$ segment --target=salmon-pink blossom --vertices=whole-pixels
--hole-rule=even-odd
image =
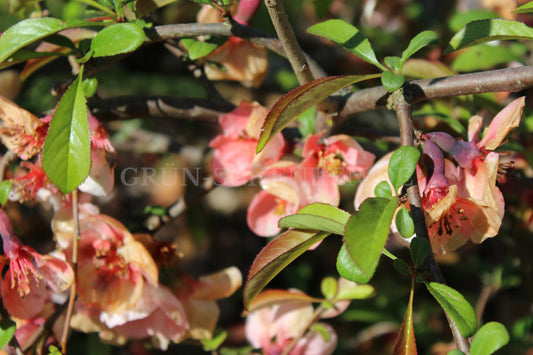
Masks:
[[[16,236],[10,221],[4,210],[0,210],[0,231],[5,255],[0,256],[0,270],[2,270],[7,262],[8,268],[3,278],[1,292],[3,305],[11,315],[22,319],[33,318],[43,309],[47,296],[46,284],[55,292],[62,292],[69,288],[73,281],[73,272],[69,264],[63,260],[52,256],[39,254],[33,248],[23,245]]]

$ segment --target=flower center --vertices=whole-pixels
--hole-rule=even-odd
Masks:
[[[330,176],[341,175],[347,164],[343,160],[342,156],[339,151],[330,153],[326,153],[322,151],[318,151],[318,163],[317,167],[324,170],[328,172]]]
[[[27,295],[31,292],[30,283],[30,276],[39,284],[43,277],[37,269],[30,258],[30,255],[26,252],[19,249],[18,254],[14,257],[10,257],[10,264],[9,269],[11,276],[11,288],[13,289],[17,288],[18,294],[22,297]]]
[[[128,271],[127,264],[123,257],[118,253],[116,244],[112,243],[107,240],[103,240],[99,239],[92,244],[95,250],[96,267],[102,283],[118,277],[126,277],[127,271]]]

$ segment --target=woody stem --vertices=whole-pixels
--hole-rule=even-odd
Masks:
[[[403,88],[392,94],[390,99],[391,105],[396,112],[399,122],[401,142],[401,146],[414,146],[414,134],[412,118],[412,109],[408,98],[404,93]],[[408,183],[407,194],[417,237],[422,237],[429,241],[429,235],[425,221],[425,217],[418,185],[418,180],[415,172]],[[463,337],[454,321],[449,316],[445,310],[445,314],[457,347],[460,350],[467,354],[469,353],[470,347],[469,341]],[[433,253],[429,252],[425,261],[425,265],[429,271],[433,280],[437,282],[445,284],[445,280],[435,260]]]
[[[78,277],[77,273],[78,257],[78,251],[80,235],[79,213],[78,206],[78,198],[77,189],[72,192],[72,208],[74,227],[72,250],[72,257],[73,281],[70,291],[70,293],[63,331],[60,344],[62,349],[62,353],[66,355],[67,344],[70,328],[70,324],[72,316],[77,293],[77,281]]]

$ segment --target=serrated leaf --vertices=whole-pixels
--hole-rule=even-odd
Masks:
[[[410,295],[408,305],[402,324],[399,334],[394,346],[392,354],[395,355],[416,355],[417,351],[414,331],[413,320],[413,308],[414,282],[411,287]]]
[[[382,85],[390,92],[392,92],[398,89],[403,85],[405,81],[405,77],[404,76],[400,74],[396,74],[390,71],[386,71],[382,73],[381,79]]]
[[[414,223],[410,213],[404,205],[402,205],[395,218],[395,224],[398,231],[400,235],[404,238],[409,238],[413,236],[414,232]]]
[[[267,307],[284,302],[289,302],[300,301],[320,303],[324,300],[312,297],[302,292],[292,290],[276,289],[270,289],[262,292],[257,295],[249,305],[248,310],[243,313],[252,312],[263,307]]]
[[[455,323],[461,334],[465,337],[470,337],[475,333],[477,326],[477,320],[475,312],[473,308],[459,292],[446,285],[435,282],[430,282],[425,284],[429,291],[447,313],[449,316]]]
[[[281,131],[301,114],[321,101],[325,99],[335,92],[345,87],[358,82],[378,77],[379,74],[371,75],[356,75],[336,76],[321,78],[308,83],[291,91],[278,100],[270,110],[265,119],[258,142],[256,152],[259,153],[273,136]]]
[[[523,23],[515,21],[502,19],[487,19],[485,20],[473,21],[464,26],[461,30],[452,37],[444,53],[446,54],[459,49],[469,47],[478,44],[496,40],[525,39],[533,39],[533,29]]]
[[[5,318],[0,321],[0,349],[4,348],[5,345],[8,344],[13,337],[15,333],[16,329],[16,324],[13,320],[6,318]]]
[[[256,257],[250,269],[247,281],[244,287],[244,303],[246,310],[250,303],[259,293],[278,273],[299,256],[309,249],[313,245],[327,237],[330,233],[322,232],[316,233],[293,230],[289,230],[274,239],[266,245]]]
[[[314,203],[301,208],[297,214],[287,216],[280,219],[278,223],[280,228],[289,228],[315,230],[324,231],[340,235],[343,235],[345,226],[350,216],[351,215],[347,212],[331,205],[323,203]]]
[[[401,63],[400,68],[404,63],[408,59],[415,53],[421,49],[431,44],[438,42],[439,39],[437,34],[432,31],[423,31],[415,36],[410,42],[407,48],[402,52],[402,56],[400,62]]]
[[[48,36],[68,28],[86,26],[93,26],[102,25],[97,22],[81,21],[73,21],[65,22],[62,20],[54,18],[33,18],[21,21],[7,29],[0,37],[0,63],[8,58],[17,51],[25,46],[35,42]]]
[[[397,149],[392,155],[389,163],[388,170],[389,179],[391,183],[396,191],[409,180],[416,170],[416,166],[420,157],[420,151],[414,147],[410,146],[404,146]]]
[[[369,282],[373,275],[364,274],[354,262],[348,252],[344,243],[338,254],[337,258],[336,267],[339,274],[343,278],[358,284],[365,284]],[[377,266],[379,259],[376,259],[375,265],[373,265],[374,271]]]
[[[56,186],[64,193],[69,193],[79,186],[89,174],[90,166],[90,142],[86,103],[82,83],[83,69],[77,78],[66,91],[55,110],[44,145],[42,162],[45,173]]]
[[[398,198],[387,199],[378,197],[376,198],[368,198],[363,202],[356,213],[352,215],[347,224],[344,236],[347,251],[357,268],[367,277],[371,278],[374,274],[377,263],[382,252],[387,238],[394,213],[398,205]]]
[[[472,343],[470,351],[470,355],[488,355],[492,354],[507,344],[510,339],[509,334],[503,324],[496,322],[489,322],[481,327],[477,332]]]
[[[11,190],[12,186],[12,181],[10,180],[3,180],[0,184],[0,204],[3,205],[8,201],[9,194]],[[1,350],[1,346],[0,348]]]
[[[142,28],[136,24],[132,23],[121,23],[117,24],[111,25],[98,32],[91,43],[91,48],[94,52],[93,57],[112,56],[131,52],[138,48],[143,43],[146,38],[145,34]]]
[[[218,46],[218,44],[209,42],[201,41],[191,38],[185,38],[181,40],[182,44],[186,47],[189,52],[189,56],[191,60],[195,60],[203,57],[209,54],[215,50]]]
[[[392,198],[392,191],[390,186],[388,182],[386,181],[380,181],[376,186],[374,190],[374,195],[377,197],[381,197],[389,199]]]
[[[512,12],[516,13],[528,13],[533,12],[533,1],[531,1],[517,8]]]
[[[430,245],[429,241],[421,237],[415,237],[410,244],[410,251],[411,257],[415,266],[416,267],[420,266],[425,260],[430,250]]]
[[[369,41],[356,27],[340,19],[332,19],[314,25],[308,28],[307,32],[316,35],[324,37],[340,45],[362,59],[376,66],[385,72],[386,69],[377,59]]]

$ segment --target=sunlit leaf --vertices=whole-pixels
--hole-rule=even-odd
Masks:
[[[322,232],[317,233],[294,230],[290,230],[285,233],[277,237],[267,244],[256,257],[250,269],[247,282],[244,287],[244,303],[246,308],[259,292],[282,270],[289,264],[313,245],[327,237],[330,233]]]
[[[455,323],[460,332],[465,338],[473,335],[477,328],[477,320],[475,312],[473,308],[459,292],[448,286],[437,282],[430,282],[425,284],[432,295]]]
[[[397,213],[395,219],[395,224],[398,231],[403,238],[409,238],[413,236],[414,232],[414,223],[410,213],[403,204],[400,209]]]
[[[390,186],[388,182],[386,181],[380,181],[376,186],[374,190],[374,195],[377,197],[389,198],[388,199],[392,198],[392,191]]]
[[[384,62],[391,68],[393,72],[398,72],[400,69],[401,71],[402,64],[401,60],[399,57],[395,56],[387,56],[389,57],[385,57]]]
[[[370,285],[359,285],[354,283],[349,286],[345,286],[341,284],[341,286],[335,298],[336,301],[347,300],[354,300],[358,299],[360,300],[369,298],[375,295],[375,289]]]
[[[510,339],[509,334],[503,324],[496,322],[489,322],[481,327],[477,332],[472,343],[470,351],[470,355],[488,355],[492,354],[507,344]]]
[[[9,194],[11,190],[12,186],[12,181],[10,180],[3,180],[0,184],[0,204],[3,205],[8,201]]]
[[[468,72],[486,69],[499,65],[505,64],[515,60],[520,60],[519,56],[508,48],[503,46],[495,45],[483,44],[468,49],[459,53],[452,63],[451,65],[454,70],[461,72]]]
[[[470,22],[457,33],[451,39],[444,53],[446,54],[459,49],[469,47],[478,44],[496,40],[525,39],[533,39],[533,29],[523,23],[511,20],[501,19],[489,19]]]
[[[24,20],[17,23],[6,30],[0,37],[0,63],[8,58],[18,50],[26,46],[50,35],[71,27],[92,26],[100,25],[96,22],[82,21],[69,21],[65,22],[59,19],[47,17],[48,18],[33,18]]]
[[[337,294],[338,288],[338,283],[336,279],[332,277],[327,277],[322,280],[321,285],[321,291],[324,296],[325,299],[330,300]]]
[[[414,282],[411,288],[410,295],[407,309],[400,330],[398,337],[394,346],[392,354],[395,355],[416,355],[417,351],[414,331],[413,320],[413,308]]]
[[[209,54],[215,50],[219,45],[215,43],[204,41],[199,41],[195,39],[191,38],[185,38],[180,41],[187,49],[189,52],[189,56],[191,60],[195,60],[203,57]]]
[[[358,82],[378,77],[381,74],[374,74],[370,75],[353,75],[326,77],[315,80],[297,88],[291,91],[278,100],[270,110],[265,119],[258,142],[256,152],[260,152],[272,137],[281,131],[301,114],[335,92],[345,87]]]
[[[448,25],[450,29],[453,33],[457,32],[467,24],[471,22],[479,20],[492,19],[499,18],[499,16],[496,12],[488,10],[483,9],[479,9],[474,8],[465,12],[456,12],[449,18]]]
[[[16,329],[16,323],[10,319],[6,318],[5,318],[0,321],[0,349],[4,348],[5,345],[9,343],[9,342],[13,337],[15,333]]]
[[[81,70],[77,78],[66,91],[55,110],[43,148],[43,168],[50,179],[63,193],[69,193],[78,187],[88,175],[90,168],[90,143],[86,103],[82,83],[83,70]]]
[[[323,301],[322,299],[312,297],[302,292],[297,292],[293,290],[275,289],[270,289],[262,292],[257,295],[249,305],[247,312],[252,312],[263,307],[267,307],[284,302],[293,302],[298,301],[319,303]]]
[[[381,81],[382,83],[385,88],[390,92],[392,92],[398,89],[403,85],[405,81],[405,77],[404,76],[400,74],[396,74],[390,71],[386,71],[382,73]]]
[[[220,346],[226,339],[228,336],[228,332],[220,328],[217,328],[211,338],[206,338],[200,339],[200,341],[202,345],[204,351],[209,352],[217,350]]]
[[[528,13],[533,12],[533,1],[531,1],[517,8],[512,12],[516,13]]]
[[[278,224],[280,228],[290,228],[316,230],[324,231],[340,235],[343,235],[345,226],[350,216],[351,215],[347,212],[331,205],[323,203],[315,203],[305,206],[299,210],[297,214],[287,216],[281,219]]]
[[[399,148],[392,154],[388,168],[388,173],[390,181],[396,191],[410,179],[416,169],[416,166],[420,157],[420,152],[415,147],[409,146],[404,146]]]
[[[405,63],[405,61],[418,51],[423,48],[431,44],[437,43],[439,39],[436,33],[432,31],[423,31],[415,36],[410,42],[406,50],[403,51],[402,56],[400,60],[401,66]]]
[[[314,25],[308,28],[307,32],[313,34],[324,37],[340,45],[364,60],[376,66],[384,71],[387,70],[377,59],[369,41],[356,27],[340,19],[332,19]]]
[[[398,205],[398,198],[387,199],[378,197],[376,198],[368,198],[363,202],[356,213],[352,215],[346,226],[344,239],[348,253],[356,266],[365,276],[371,278],[375,271],[377,265],[377,261],[382,253],[387,238],[394,213]]]
[[[111,56],[131,52],[138,48],[143,43],[146,38],[145,34],[142,28],[136,24],[132,23],[121,23],[117,24],[111,25],[98,32],[91,43],[91,48],[94,52],[93,57]]]

